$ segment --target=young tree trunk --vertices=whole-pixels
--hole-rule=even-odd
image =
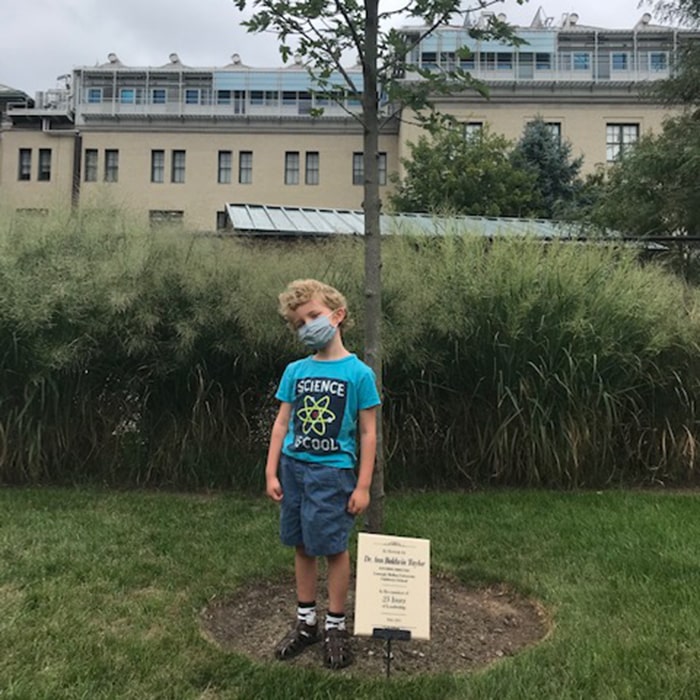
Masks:
[[[410,105],[413,112],[419,113],[422,107],[433,109],[429,97],[431,93],[443,94],[453,77],[464,88],[472,88],[479,84],[462,74],[436,75],[432,78],[427,74],[421,77],[429,82],[417,90],[398,89],[398,78],[413,40],[404,41],[390,30],[380,36],[379,27],[379,0],[365,0],[361,3],[310,3],[305,0],[233,0],[238,10],[256,9],[251,18],[241,22],[251,32],[275,31],[281,43],[280,49],[285,59],[297,51],[309,70],[310,76],[322,89],[337,97],[334,74],[337,70],[352,93],[357,90],[355,82],[339,63],[342,53],[352,48],[359,53],[363,72],[363,127],[365,259],[365,360],[375,372],[381,393],[382,385],[381,330],[382,320],[379,173],[379,143],[378,84],[381,74],[382,88],[393,96],[394,106]],[[396,8],[383,16],[387,18],[408,10],[412,15],[423,19],[427,29],[421,41],[443,25],[447,25],[452,15],[466,13],[504,0],[478,0],[475,7],[463,8],[459,0],[425,0],[425,3],[408,3],[403,10]],[[384,450],[380,409],[377,428],[378,437],[376,466],[371,488],[371,503],[367,515],[367,526],[371,532],[381,532],[383,527],[384,501]],[[481,37],[512,42],[517,38],[509,26],[498,19]],[[379,68],[378,59],[386,53],[387,63]]]
[[[380,396],[382,388],[381,328],[382,322],[381,287],[381,270],[380,207],[378,169],[378,140],[379,124],[377,86],[378,0],[365,0],[365,54],[363,64],[363,104],[364,130],[363,141],[364,183],[365,273],[364,289],[365,299],[365,360],[376,374]],[[371,500],[367,515],[367,526],[369,531],[375,533],[381,532],[383,528],[384,498],[384,455],[382,429],[382,415],[380,406],[377,416],[377,458],[371,490]]]

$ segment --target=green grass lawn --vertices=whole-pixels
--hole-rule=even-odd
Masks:
[[[467,584],[504,581],[544,602],[554,618],[554,631],[544,642],[476,674],[405,679],[353,680],[324,671],[310,672],[276,663],[259,664],[219,650],[199,635],[198,613],[212,597],[231,596],[240,584],[292,571],[291,556],[277,541],[276,508],[263,500],[228,495],[194,496],[147,492],[110,492],[97,490],[0,489],[0,698],[53,699],[64,698],[282,699],[313,698],[424,698],[535,699],[700,698],[700,495],[639,492],[565,493],[510,491],[472,494],[442,493],[391,495],[387,501],[387,532],[431,539],[433,569],[451,571]]]

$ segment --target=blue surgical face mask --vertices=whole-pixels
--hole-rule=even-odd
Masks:
[[[319,350],[327,346],[334,336],[338,328],[332,325],[328,316],[319,316],[300,327],[297,331],[298,339],[312,350]]]

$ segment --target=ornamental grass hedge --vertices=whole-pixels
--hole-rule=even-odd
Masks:
[[[358,239],[259,241],[189,234],[176,228],[143,229],[121,211],[98,210],[50,217],[26,217],[0,212],[0,482],[7,484],[92,482],[183,488],[261,489],[267,438],[275,410],[274,389],[284,365],[303,352],[276,314],[276,295],[291,278],[313,275],[343,289],[357,323],[345,333],[348,347],[362,355],[362,240]],[[406,234],[384,241],[384,419],[388,487],[468,487],[492,484],[598,488],[610,484],[687,484],[697,481],[696,449],[699,432],[696,402],[700,372],[698,292],[655,264],[639,264],[635,250],[592,244],[544,243],[527,237],[489,241],[477,236],[426,237]]]

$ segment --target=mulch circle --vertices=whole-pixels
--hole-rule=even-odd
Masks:
[[[391,676],[402,676],[468,672],[483,668],[505,657],[509,657],[537,643],[547,636],[551,628],[551,621],[542,605],[517,593],[504,585],[495,585],[483,588],[469,588],[450,576],[433,575],[431,579],[431,640],[396,641],[392,643]],[[281,663],[274,659],[273,648],[294,621],[296,598],[294,584],[293,580],[285,582],[255,581],[238,590],[232,598],[225,600],[213,600],[200,613],[200,624],[204,636],[224,650],[244,655],[256,662]],[[331,672],[365,677],[386,675],[386,642],[368,637],[353,637],[354,664],[346,669]],[[318,643],[287,663],[302,668],[322,669],[321,647]],[[348,628],[352,631],[355,586],[351,585],[348,606]],[[319,593],[319,611],[325,610],[325,597]],[[323,590],[325,584],[319,580],[319,592]]]

